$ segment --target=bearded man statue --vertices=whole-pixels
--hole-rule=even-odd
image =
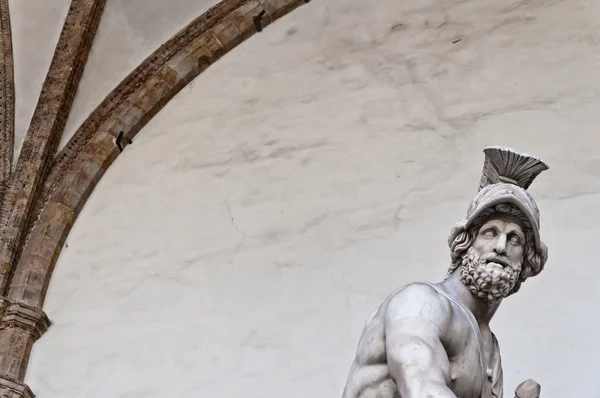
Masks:
[[[359,341],[357,353],[349,374],[342,398],[503,398],[503,378],[498,341],[490,329],[490,321],[504,298],[516,293],[527,279],[540,273],[547,259],[547,248],[539,238],[540,216],[537,204],[526,190],[536,177],[549,166],[533,156],[520,154],[508,148],[490,147],[484,149],[485,159],[479,191],[469,207],[466,218],[455,225],[448,240],[451,251],[451,263],[445,280],[438,283],[412,283],[401,287],[392,293],[369,317]]]

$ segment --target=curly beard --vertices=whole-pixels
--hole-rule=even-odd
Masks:
[[[469,289],[471,293],[480,299],[488,303],[492,303],[502,299],[508,296],[515,285],[519,274],[521,265],[511,263],[509,266],[505,266],[500,269],[488,263],[498,256],[493,253],[489,253],[480,257],[471,246],[463,257],[462,262],[461,280]]]

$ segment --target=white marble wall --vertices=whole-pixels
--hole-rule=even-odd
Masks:
[[[530,188],[542,211],[542,235],[551,250],[546,270],[504,303],[493,324],[503,352],[507,397],[519,382],[531,377],[542,383],[544,398],[596,396],[599,386],[596,304],[600,299],[600,275],[593,259],[600,216],[596,209],[600,193],[599,115],[600,67],[600,3],[585,0],[507,1],[486,0],[402,1],[315,0],[243,44],[187,87],[138,135],[100,182],[73,229],[56,268],[45,307],[54,324],[35,346],[26,381],[40,397],[247,397],[339,397],[365,317],[394,287],[415,280],[440,280],[450,260],[445,238],[453,224],[463,216],[478,184],[485,145],[498,144],[539,155],[552,166]]]

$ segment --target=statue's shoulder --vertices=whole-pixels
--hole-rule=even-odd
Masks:
[[[386,302],[407,299],[413,299],[417,298],[421,300],[425,299],[442,300],[446,298],[440,293],[437,286],[431,283],[425,282],[414,282],[409,284],[401,286],[395,290],[387,297]]]
[[[447,318],[452,312],[452,305],[449,299],[439,292],[438,288],[432,284],[424,282],[415,282],[403,286],[397,289],[388,296],[384,303],[384,308],[386,323],[393,322],[401,318],[423,318],[431,321],[438,320]]]

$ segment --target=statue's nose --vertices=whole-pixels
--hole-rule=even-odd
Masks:
[[[502,234],[498,236],[498,238],[494,247],[494,251],[498,254],[505,254],[506,252],[506,235]]]

